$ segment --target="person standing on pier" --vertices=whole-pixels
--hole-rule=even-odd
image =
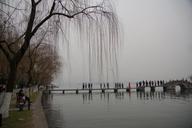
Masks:
[[[82,86],[82,87],[84,91],[84,82]]]
[[[145,86],[145,81],[141,82],[143,83],[143,86]]]
[[[90,89],[90,83],[88,83],[88,89]]]
[[[160,81],[160,85],[164,84],[163,83],[161,79]]]
[[[131,89],[130,83],[129,81],[128,88]]]
[[[136,82],[136,88],[138,88],[138,82]]]
[[[149,87],[151,87],[151,81],[149,81]]]
[[[139,87],[141,87],[141,82],[139,82]]]
[[[145,85],[146,83],[146,87],[148,87],[148,82],[147,79]]]
[[[159,86],[159,79],[157,82],[157,86]]]

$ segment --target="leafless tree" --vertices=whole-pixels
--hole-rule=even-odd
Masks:
[[[116,58],[116,56],[111,56],[103,57],[107,52],[110,55],[117,51],[118,43],[118,24],[117,19],[111,4],[108,0],[34,0],[26,1],[16,0],[8,3],[14,3],[17,7],[11,5],[5,2],[8,0],[5,0],[3,3],[1,0],[0,4],[6,8],[1,10],[0,11],[6,18],[6,20],[2,22],[5,24],[1,31],[3,33],[0,42],[0,48],[6,57],[8,61],[10,70],[9,72],[7,86],[7,92],[12,92],[15,84],[17,68],[27,50],[32,43],[35,43],[34,39],[39,38],[38,35],[48,27],[48,30],[53,33],[47,37],[52,43],[60,30],[65,32],[66,28],[63,28],[72,23],[77,26],[81,36],[83,32],[89,43],[89,46],[96,46],[96,50],[98,53],[94,56],[98,56],[97,61],[101,66],[104,60],[113,61],[112,57]],[[8,40],[9,34],[5,31],[11,29],[11,32],[16,31],[17,34],[13,36],[12,40]],[[12,45],[19,42],[19,47],[12,47]],[[90,51],[90,54],[93,54],[94,50],[89,47]],[[90,33],[90,29],[94,31],[94,33]],[[19,12],[14,15],[15,11]],[[17,21],[20,24],[16,24]],[[9,12],[10,8],[12,11]],[[93,38],[96,36],[98,38]],[[97,44],[92,44],[95,42]],[[100,69],[102,70],[102,65]]]

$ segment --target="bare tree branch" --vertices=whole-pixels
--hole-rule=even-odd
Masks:
[[[70,15],[63,13],[57,12],[53,12],[53,10],[55,6],[55,4],[54,3],[56,2],[54,2],[52,6],[51,9],[50,14],[44,18],[41,22],[38,22],[40,23],[36,25],[31,34],[34,35],[39,28],[49,19],[53,16],[55,15],[62,16],[69,18],[73,18],[77,15],[82,14],[86,14],[87,16],[86,10],[93,8],[103,8],[99,6],[90,6],[83,9],[82,10],[71,15]]]
[[[31,10],[30,17],[25,34],[25,40],[19,51],[17,52],[15,58],[17,58],[17,64],[20,60],[19,59],[23,56],[29,45],[32,35],[31,33],[33,26],[36,13],[36,7],[35,0],[31,0],[32,7]]]
[[[9,21],[13,14],[17,9],[18,8],[14,8],[14,9],[10,15],[8,13],[8,17],[6,21],[4,22],[5,24]],[[17,3],[17,7],[19,5],[22,0],[21,0]],[[7,5],[8,5],[8,4],[7,3]],[[4,29],[5,29],[5,28],[4,27]],[[3,31],[4,31],[4,30],[3,29]]]
[[[59,2],[63,9],[65,9],[70,16],[70,11],[63,5],[61,1],[59,1]]]
[[[8,17],[9,15],[9,14],[3,10],[1,8],[0,11],[7,15]]]
[[[43,40],[45,37],[47,33],[47,30],[43,35],[39,42],[33,49],[31,53],[32,56],[35,51],[36,49],[37,51],[37,48],[41,45]]]
[[[22,38],[24,37],[26,33],[24,33],[19,37],[15,40],[15,41],[8,45],[11,45],[17,42]]]
[[[1,42],[0,40],[0,44],[5,44],[8,50],[10,51],[8,52],[9,51],[7,51],[4,49],[9,55],[9,52],[11,53],[14,55],[15,53],[11,48],[7,41],[6,40],[2,40]],[[3,47],[2,46],[2,48],[3,48]]]
[[[37,5],[43,0],[38,0],[35,4]]]
[[[15,53],[12,49],[10,45],[7,43],[6,44],[6,45],[10,53],[12,53],[14,56]]]
[[[52,14],[55,7],[55,0],[54,0],[50,11],[50,14]]]
[[[11,58],[8,52],[3,48],[1,44],[0,43],[0,48],[3,52],[5,56],[6,56],[9,61],[11,60]]]
[[[1,1],[0,2],[0,3],[4,5],[14,9],[17,10],[23,10],[25,9],[21,9],[8,4]]]

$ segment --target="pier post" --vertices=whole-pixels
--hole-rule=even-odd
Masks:
[[[118,91],[118,89],[114,89],[114,93],[117,93]]]
[[[65,90],[63,90],[63,94],[65,94]]]
[[[126,88],[126,92],[130,92],[130,88]]]
[[[102,89],[102,93],[105,93],[105,89]]]
[[[139,87],[137,87],[136,90],[138,93],[140,91]]]
[[[151,87],[151,92],[155,92],[155,86],[151,86],[150,89]]]
[[[136,90],[137,92],[141,91],[145,91],[145,87],[137,87]]]
[[[163,90],[164,92],[167,91],[167,87],[163,86]]]
[[[80,93],[79,92],[78,88],[76,91],[76,94]]]
[[[89,94],[93,93],[92,92],[91,88],[90,90],[89,88]]]
[[[49,94],[51,94],[51,90],[49,90]]]

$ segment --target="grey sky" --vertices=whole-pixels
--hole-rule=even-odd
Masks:
[[[119,72],[121,80],[156,79],[172,79],[186,77],[192,73],[192,61],[191,57],[192,53],[192,2],[189,0],[119,0],[116,2],[117,6],[117,10],[119,18],[124,30],[124,46],[120,55]]]
[[[167,80],[172,79],[183,78],[189,76],[192,72],[192,6],[192,0],[114,0],[114,4],[116,7],[117,14],[119,18],[120,24],[123,31],[123,42],[122,46],[120,50],[118,62],[119,62],[119,80],[124,81],[150,80],[161,79]],[[78,82],[86,80],[86,72],[84,75],[83,70],[87,71],[86,67],[82,66],[83,62],[83,58],[76,52],[81,51],[76,48],[71,47],[71,64],[70,69],[64,68],[60,76],[56,79],[58,84],[62,84],[66,80],[72,81],[70,82],[78,81]]]

